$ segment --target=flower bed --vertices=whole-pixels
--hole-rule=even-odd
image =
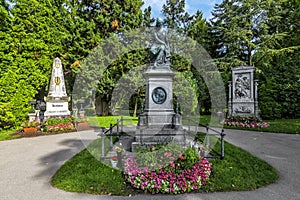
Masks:
[[[60,132],[71,131],[75,130],[75,127],[73,123],[71,122],[70,122],[66,124],[62,124],[48,125],[46,126],[45,129],[46,132]]]
[[[74,131],[75,129],[74,122],[72,117],[64,117],[60,118],[50,118],[46,120],[43,125],[44,127],[44,131],[49,133],[50,132],[54,133],[63,132]]]
[[[156,193],[163,193],[176,194],[188,192],[195,190],[199,190],[206,182],[211,172],[211,166],[209,162],[204,158],[200,158],[198,153],[196,149],[188,148],[184,153],[178,156],[174,151],[165,151],[163,158],[155,157],[158,162],[154,161],[150,166],[144,166],[143,164],[148,162],[146,157],[154,157],[161,153],[159,150],[155,152],[152,151],[153,155],[147,155],[148,152],[145,154],[143,162],[138,161],[142,155],[140,155],[136,158],[130,157],[125,160],[125,166],[124,171],[126,179],[134,188],[140,189],[145,192]],[[161,166],[160,160],[162,159],[169,162],[164,167],[154,170],[157,166]],[[172,159],[177,155],[176,160]]]
[[[226,119],[225,120],[224,125],[231,126],[239,127],[250,128],[268,128],[270,125],[266,122],[263,121],[257,118],[250,118],[235,116],[237,117],[233,116]]]

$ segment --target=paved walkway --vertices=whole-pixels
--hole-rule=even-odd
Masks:
[[[50,179],[58,168],[68,159],[84,148],[84,144],[88,144],[94,139],[96,134],[91,131],[90,133],[86,132],[64,134],[31,138],[26,138],[0,142],[0,200],[96,200],[125,199],[162,200],[245,200],[300,200],[300,146],[300,135],[291,135],[253,132],[233,130],[226,130],[226,140],[244,149],[265,160],[275,167],[279,171],[280,177],[278,182],[263,188],[253,191],[240,192],[198,193],[179,195],[139,195],[131,197],[106,196],[81,194],[65,192],[54,188],[49,184]]]

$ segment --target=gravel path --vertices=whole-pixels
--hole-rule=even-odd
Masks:
[[[300,145],[300,135],[294,135],[267,133],[233,130],[226,130],[226,140],[248,151],[266,161],[276,168],[279,172],[280,178],[277,183],[259,189],[254,191],[236,192],[204,193],[177,195],[139,195],[131,197],[106,196],[81,194],[66,192],[54,188],[48,183],[56,170],[67,160],[81,150],[95,138],[96,134],[92,131],[84,131],[79,133],[72,133],[31,138],[26,138],[0,142],[0,200],[101,200],[120,199],[167,200],[243,200],[300,200]]]

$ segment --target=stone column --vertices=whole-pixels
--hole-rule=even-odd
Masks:
[[[229,91],[228,100],[229,98],[228,103],[228,111],[229,115],[232,115],[232,81],[228,81],[229,84],[228,85]]]

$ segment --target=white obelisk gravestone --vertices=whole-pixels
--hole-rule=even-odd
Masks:
[[[55,57],[52,68],[52,73],[49,88],[48,96],[44,98],[46,102],[46,107],[45,118],[53,116],[59,117],[62,116],[66,116],[70,115],[70,112],[68,108],[68,103],[70,99],[67,95],[66,90],[63,72],[62,64],[60,59]]]

